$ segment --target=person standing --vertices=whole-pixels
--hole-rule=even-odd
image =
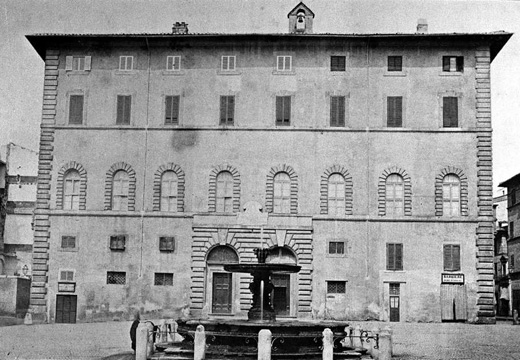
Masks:
[[[136,348],[136,336],[137,328],[139,325],[140,321],[140,317],[139,312],[136,312],[134,318],[134,320],[131,326],[130,330],[131,346],[135,354]]]

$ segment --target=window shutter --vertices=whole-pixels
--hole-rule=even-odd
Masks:
[[[278,124],[282,124],[283,122],[283,98],[281,97],[276,97],[276,123]]]
[[[289,71],[291,70],[291,63],[292,57],[290,56],[285,56],[284,59],[285,59],[285,63],[284,70]]]
[[[339,97],[338,98],[338,116],[337,114],[338,120],[337,125],[342,126],[346,125],[345,124],[345,97],[343,96]]]
[[[460,56],[456,58],[456,69],[458,72],[462,72],[464,67],[464,57]]]
[[[222,59],[222,70],[227,70],[228,68],[228,58],[227,56],[223,56]]]
[[[84,99],[83,95],[71,95],[69,99],[69,124],[82,124],[83,112],[83,99]]]
[[[289,124],[290,122],[291,104],[291,99],[289,96],[285,96],[287,97],[284,97],[284,106],[283,104],[284,110],[284,119],[283,117],[284,123]]]
[[[402,127],[402,97],[387,97],[387,127]]]
[[[226,122],[226,96],[221,96],[220,99],[220,124],[225,124]]]
[[[451,254],[451,249],[450,245],[446,245],[442,246],[444,247],[444,270],[450,270],[452,269]]]
[[[450,57],[448,56],[444,56],[443,59],[443,71],[449,72],[450,70]]]
[[[443,127],[458,127],[458,97],[443,97]]]
[[[403,253],[402,244],[395,244],[395,269],[398,270],[402,270],[403,268]]]
[[[173,123],[173,96],[166,96],[165,99],[165,124],[169,124]]]
[[[66,56],[66,64],[65,69],[66,71],[70,71],[72,70],[73,62],[73,57],[71,56]]]
[[[122,96],[117,96],[117,113],[116,124],[122,124],[123,122],[124,103],[124,97]]]
[[[231,58],[230,56],[229,70],[235,70],[235,62],[236,58],[237,57],[233,56]]]
[[[90,71],[91,69],[91,56],[85,56],[85,71]]]
[[[228,122],[229,124],[233,124],[234,120],[234,116],[235,98],[234,96],[229,96],[228,99]]]
[[[338,125],[338,97],[332,96],[331,99],[331,103],[330,116],[331,126],[335,126]]]
[[[171,111],[172,123],[174,124],[178,124],[179,118],[179,107],[180,97],[178,96],[172,96],[172,113]]]
[[[452,248],[452,254],[453,268],[451,268],[455,271],[459,271],[460,269],[460,246],[458,245],[453,245]]]
[[[284,58],[282,56],[278,56],[280,57],[277,57],[277,70],[282,71],[283,69],[284,62]]]
[[[124,118],[125,124],[130,124],[131,105],[131,96],[125,96],[125,109]]]
[[[395,257],[395,253],[394,244],[387,244],[387,270],[394,270],[395,268],[395,263],[394,261]]]

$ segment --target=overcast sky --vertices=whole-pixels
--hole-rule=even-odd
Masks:
[[[287,13],[300,1],[276,0],[90,0],[0,0],[0,145],[12,142],[38,151],[39,128],[42,98],[44,64],[25,38],[27,34],[44,33],[168,33],[174,21],[187,21],[191,33],[204,32],[244,33],[251,32],[288,32]],[[443,1],[399,0],[305,0],[305,4],[315,13],[314,32],[351,33],[414,33],[418,18],[427,18],[430,32],[486,32],[502,30],[520,34],[520,1],[474,1],[452,0]],[[520,172],[520,67],[520,35],[514,35],[491,65],[492,95],[494,182],[496,191],[498,183]]]

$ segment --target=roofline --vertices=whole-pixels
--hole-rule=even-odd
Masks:
[[[508,184],[515,181],[516,180],[520,180],[520,173],[519,173],[500,183],[499,184],[498,186],[501,187],[508,187]]]
[[[178,34],[164,33],[148,34],[144,33],[136,34],[34,34],[26,35],[27,39],[39,54],[43,60],[45,57],[45,51],[50,44],[54,45],[61,40],[77,38],[78,39],[110,39],[123,38],[146,39],[154,38],[165,39],[209,39],[213,38],[230,39],[249,39],[263,38],[270,39],[274,38],[325,39],[429,39],[468,39],[487,40],[490,46],[491,52],[491,62],[511,37],[514,33],[502,31],[487,33],[397,33],[349,34],[320,33],[308,34],[282,33],[248,33],[226,34],[215,33],[191,34]]]

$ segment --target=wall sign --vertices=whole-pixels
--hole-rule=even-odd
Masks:
[[[451,274],[443,273],[441,277],[441,283],[444,284],[464,284],[464,274]]]
[[[75,283],[65,283],[59,282],[58,285],[58,292],[75,292]]]

